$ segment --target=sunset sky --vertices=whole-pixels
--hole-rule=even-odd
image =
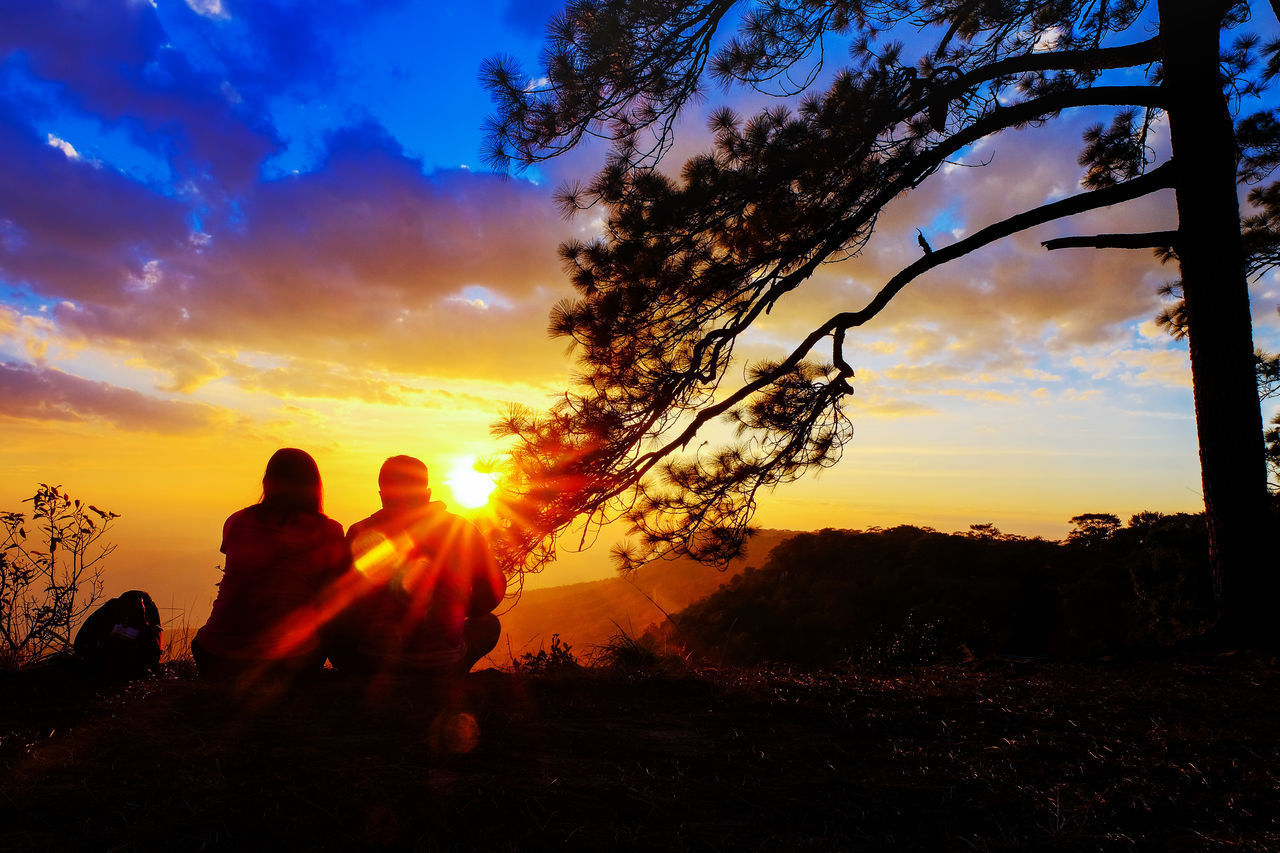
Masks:
[[[497,449],[487,427],[511,401],[540,408],[564,385],[572,367],[563,345],[544,334],[550,305],[570,293],[555,254],[558,241],[600,228],[591,212],[563,221],[550,200],[561,181],[590,174],[601,152],[590,147],[511,179],[487,173],[479,154],[489,101],[476,79],[481,60],[500,51],[534,65],[553,2],[307,2],[193,0],[0,0],[0,509],[17,509],[42,481],[120,513],[108,591],[139,585],[202,618],[214,591],[222,519],[257,498],[265,459],[279,446],[299,446],[314,454],[325,479],[327,512],[346,526],[377,508],[377,466],[389,454],[417,454],[431,467],[438,497],[455,504],[445,473]],[[1061,234],[1171,227],[1172,195],[1165,194],[1029,232],[930,273],[909,287],[878,320],[850,337],[856,392],[849,406],[857,434],[839,467],[765,497],[756,521],[762,526],[801,529],[917,523],[950,530],[990,521],[1005,531],[1059,538],[1079,512],[1194,511],[1202,507],[1186,347],[1155,328],[1159,285],[1177,275],[1144,252],[1043,251],[1038,242]],[[833,310],[858,308],[894,272],[917,257],[916,226],[938,247],[1018,210],[1077,191],[1081,132],[1110,113],[1077,113],[980,145],[888,211],[863,257],[825,268],[748,335],[748,358],[777,356]],[[759,93],[713,91],[686,116],[671,165],[706,145],[705,114],[726,102],[745,112],[766,101]],[[1272,274],[1253,287],[1255,342],[1270,352],[1280,348],[1280,283]],[[547,570],[539,584],[565,583],[609,573],[604,548]],[[1254,29],[1276,30],[1267,4],[1260,2]],[[1154,143],[1158,161],[1166,156],[1162,126]]]

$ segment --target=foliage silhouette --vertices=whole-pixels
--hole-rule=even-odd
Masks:
[[[74,630],[80,620],[103,595],[103,562],[117,547],[102,540],[119,515],[75,499],[59,487],[42,483],[32,497],[23,500],[33,504],[30,521],[36,535],[28,535],[26,515],[13,511],[0,512],[0,628],[0,668],[17,668],[72,648]]]
[[[840,661],[921,663],[938,658],[1007,651],[1085,655],[1138,646],[1157,646],[1188,638],[1202,630],[1212,614],[1212,596],[1208,581],[1206,536],[1203,516],[1146,512],[1102,536],[1078,537],[1062,543],[1038,539],[951,534],[909,526],[867,531],[826,530],[796,536],[775,549],[763,569],[749,569],[718,592],[674,616],[675,630],[666,636],[708,656],[739,664],[779,661],[826,666]],[[1037,649],[1019,648],[1020,630],[1028,619],[1046,624]],[[1083,517],[1116,518],[1105,513]]]
[[[661,641],[650,631],[636,637],[619,627],[606,641],[592,648],[589,659],[592,666],[606,669],[630,676],[654,676],[677,677],[690,674],[686,660],[672,649],[669,643]]]
[[[1086,513],[1072,517],[1070,521],[1074,528],[1067,536],[1067,542],[1086,546],[1105,542],[1114,536],[1119,530],[1121,526],[1120,518],[1111,513]]]
[[[1273,513],[1280,517],[1280,412],[1276,412],[1264,433],[1265,453],[1268,476],[1268,487],[1272,494]],[[1280,396],[1280,355],[1272,355],[1259,351],[1255,355],[1259,398],[1261,403]]]
[[[492,58],[481,71],[498,107],[489,127],[492,162],[525,167],[572,147],[590,133],[611,140],[612,150],[594,181],[565,189],[559,200],[570,211],[600,203],[605,209],[605,240],[564,244],[561,253],[579,297],[554,308],[549,331],[572,341],[581,371],[576,383],[545,415],[515,408],[494,430],[516,440],[508,486],[519,517],[506,557],[511,565],[538,566],[554,556],[558,538],[574,525],[626,519],[634,538],[616,551],[622,567],[675,552],[720,564],[738,554],[760,492],[836,462],[853,431],[842,407],[854,373],[844,353],[845,334],[876,317],[901,289],[928,270],[1032,226],[1173,187],[1179,208],[1177,231],[1064,238],[1046,245],[1159,249],[1178,260],[1184,301],[1178,321],[1189,337],[1212,571],[1226,629],[1267,643],[1274,638],[1263,602],[1273,597],[1275,580],[1253,560],[1266,515],[1261,418],[1254,387],[1247,279],[1277,256],[1271,218],[1249,219],[1250,264],[1241,234],[1236,180],[1262,181],[1280,162],[1280,124],[1266,110],[1243,118],[1237,132],[1228,109],[1258,95],[1280,69],[1278,48],[1241,35],[1220,57],[1219,34],[1248,20],[1248,2],[1137,0],[985,3],[972,0],[784,0],[749,4],[725,46],[712,49],[735,4],[727,0],[575,0],[553,21],[541,73],[529,76],[507,57]],[[748,365],[741,385],[729,379],[739,336],[823,264],[859,254],[887,203],[919,185],[966,146],[1010,129],[1052,121],[1065,109],[1118,106],[1113,124],[1085,133],[1083,192],[1009,216],[949,245],[935,246],[895,276],[861,309],[836,313],[803,338],[786,358]],[[708,79],[784,94],[805,93],[797,111],[773,106],[745,120],[726,108],[713,113],[714,149],[688,159],[677,178],[654,168],[670,146],[673,122]],[[822,92],[812,90],[826,34],[853,36],[852,63]],[[917,27],[935,41],[913,59],[882,36],[898,27]],[[1168,117],[1174,159],[1153,167],[1148,131],[1161,115]],[[701,430],[722,417],[738,427],[735,442],[711,446]]]
[[[581,665],[572,651],[572,647],[562,642],[558,633],[552,635],[550,649],[540,649],[536,652],[526,652],[512,662],[512,667],[515,671],[540,674],[563,673],[579,669]]]

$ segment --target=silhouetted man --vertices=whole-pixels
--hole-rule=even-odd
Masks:
[[[365,593],[346,616],[333,657],[335,666],[372,672],[409,670],[439,674],[465,673],[498,643],[500,621],[491,613],[505,594],[505,581],[482,534],[471,523],[448,511],[442,501],[432,501],[427,467],[417,458],[396,455],[384,463],[378,476],[382,509],[351,527],[346,534],[355,569],[366,579]]]

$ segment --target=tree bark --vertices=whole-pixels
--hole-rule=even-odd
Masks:
[[[1160,26],[1172,151],[1179,168],[1174,182],[1179,219],[1178,246],[1187,315],[1190,356],[1212,572],[1220,612],[1219,633],[1223,639],[1257,647],[1274,647],[1275,572],[1263,555],[1268,517],[1261,414],[1256,389],[1250,309],[1236,182],[1237,150],[1219,68],[1219,32],[1227,3],[1159,0]]]

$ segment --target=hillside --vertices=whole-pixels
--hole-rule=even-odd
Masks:
[[[849,660],[870,661],[888,656],[918,659],[999,653],[1088,657],[1128,648],[1168,646],[1202,633],[1213,614],[1203,515],[1142,513],[1127,524],[1071,537],[1063,543],[980,531],[961,535],[908,526],[868,531],[823,530],[789,537],[758,570],[743,572],[718,591],[674,615],[662,633],[678,638],[680,645],[718,662],[753,665],[768,661],[823,666]]]
[[[663,610],[672,614],[711,594],[749,566],[763,566],[773,548],[796,533],[792,531],[762,530],[747,543],[746,554],[723,571],[686,559],[654,562],[640,569],[629,579],[618,578],[526,591],[509,611],[502,615],[503,634],[490,662],[503,665],[525,653],[548,647],[554,633],[578,652],[586,652],[620,630],[639,637],[648,627],[664,620]]]

